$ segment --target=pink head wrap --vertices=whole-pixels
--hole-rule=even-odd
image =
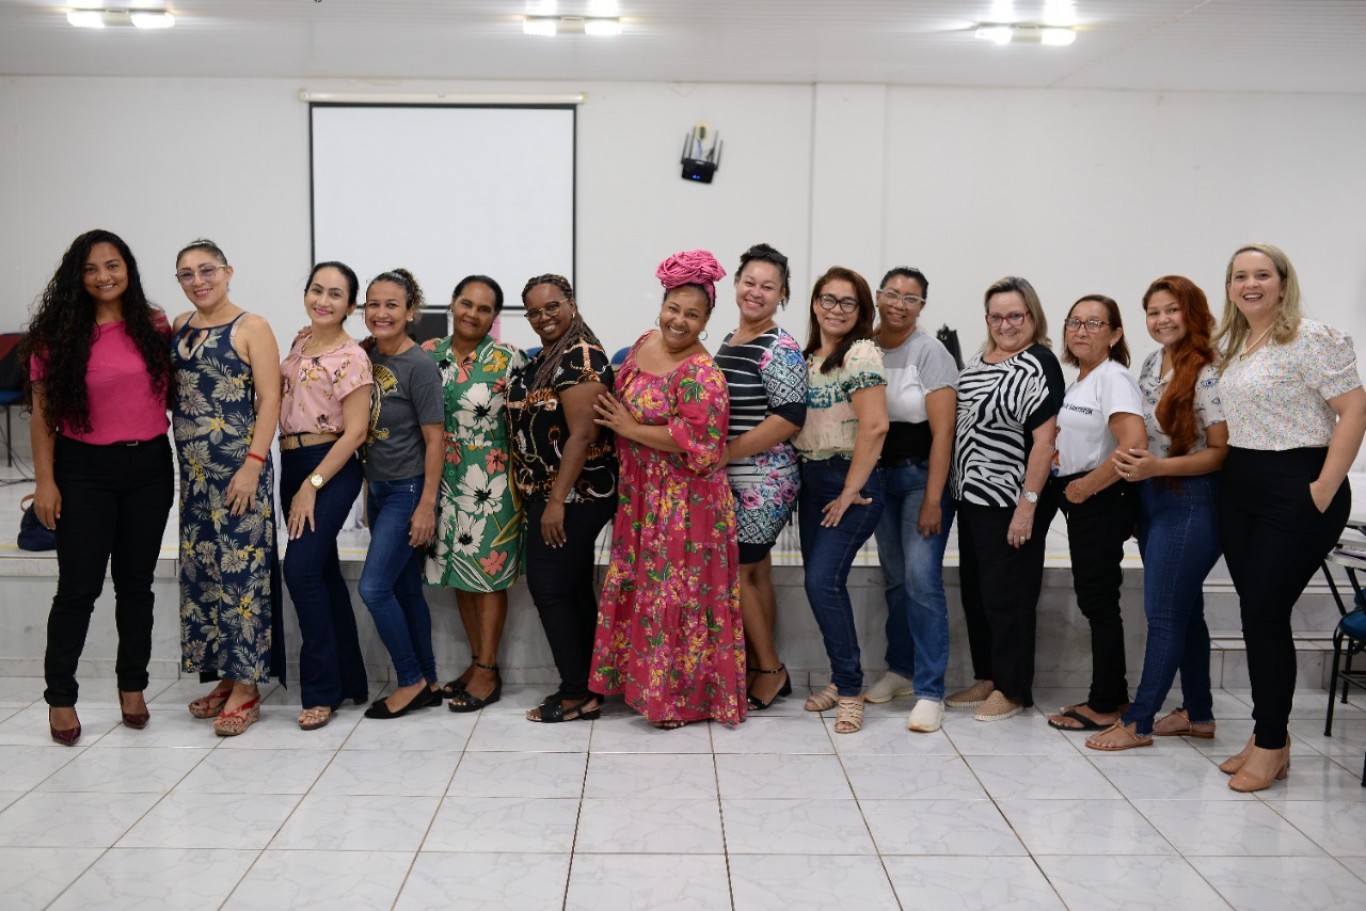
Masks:
[[[687,284],[695,284],[701,286],[707,294],[710,308],[715,306],[715,282],[727,274],[724,269],[709,251],[699,249],[677,253],[664,260],[657,269],[656,275],[666,291]]]

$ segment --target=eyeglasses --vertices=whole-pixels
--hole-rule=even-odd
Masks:
[[[1002,315],[993,313],[986,316],[986,321],[991,327],[996,328],[1001,326],[1003,322],[1013,326],[1020,326],[1029,315],[1027,312],[1021,312],[1017,311]]]
[[[837,298],[833,295],[827,294],[822,294],[817,297],[817,301],[823,310],[830,311],[835,310],[837,306],[841,313],[850,313],[855,311],[859,306],[858,299],[850,297]]]
[[[181,285],[187,286],[193,283],[196,277],[206,282],[212,281],[219,270],[228,268],[222,264],[210,265],[206,264],[195,270],[186,269],[177,271],[175,277]]]
[[[1067,330],[1075,332],[1083,326],[1090,332],[1097,332],[1103,327],[1107,327],[1111,324],[1108,321],[1096,318],[1089,319],[1084,321],[1077,318],[1068,318],[1064,321],[1064,325]]]
[[[923,305],[925,302],[925,298],[912,294],[901,295],[893,291],[886,289],[879,289],[878,294],[884,301],[890,305],[894,305],[898,304],[909,307],[916,305]]]
[[[563,301],[552,302],[539,309],[529,309],[525,311],[525,317],[530,322],[536,322],[543,318],[547,318],[552,319],[559,315],[563,305],[568,301]]]

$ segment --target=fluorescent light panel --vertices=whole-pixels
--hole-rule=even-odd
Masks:
[[[146,30],[165,29],[174,27],[174,15],[164,9],[140,9],[68,9],[66,16],[68,23],[74,27],[100,29],[108,27],[133,27]]]

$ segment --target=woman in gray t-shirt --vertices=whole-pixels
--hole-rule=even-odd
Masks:
[[[435,530],[437,500],[444,449],[442,438],[444,418],[439,370],[407,333],[408,325],[415,317],[422,300],[421,290],[409,272],[400,269],[380,274],[368,286],[364,307],[366,325],[374,340],[369,349],[374,375],[371,412],[365,454],[368,517],[371,539],[358,590],[393,661],[397,688],[365,710],[366,718],[396,718],[414,709],[440,705],[428,607],[423,591],[422,566],[424,551]]]

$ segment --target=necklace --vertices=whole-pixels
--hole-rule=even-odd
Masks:
[[[1250,356],[1267,337],[1271,332],[1275,325],[1274,323],[1249,344],[1245,344],[1242,351],[1239,355],[1240,360],[1243,360]]]

